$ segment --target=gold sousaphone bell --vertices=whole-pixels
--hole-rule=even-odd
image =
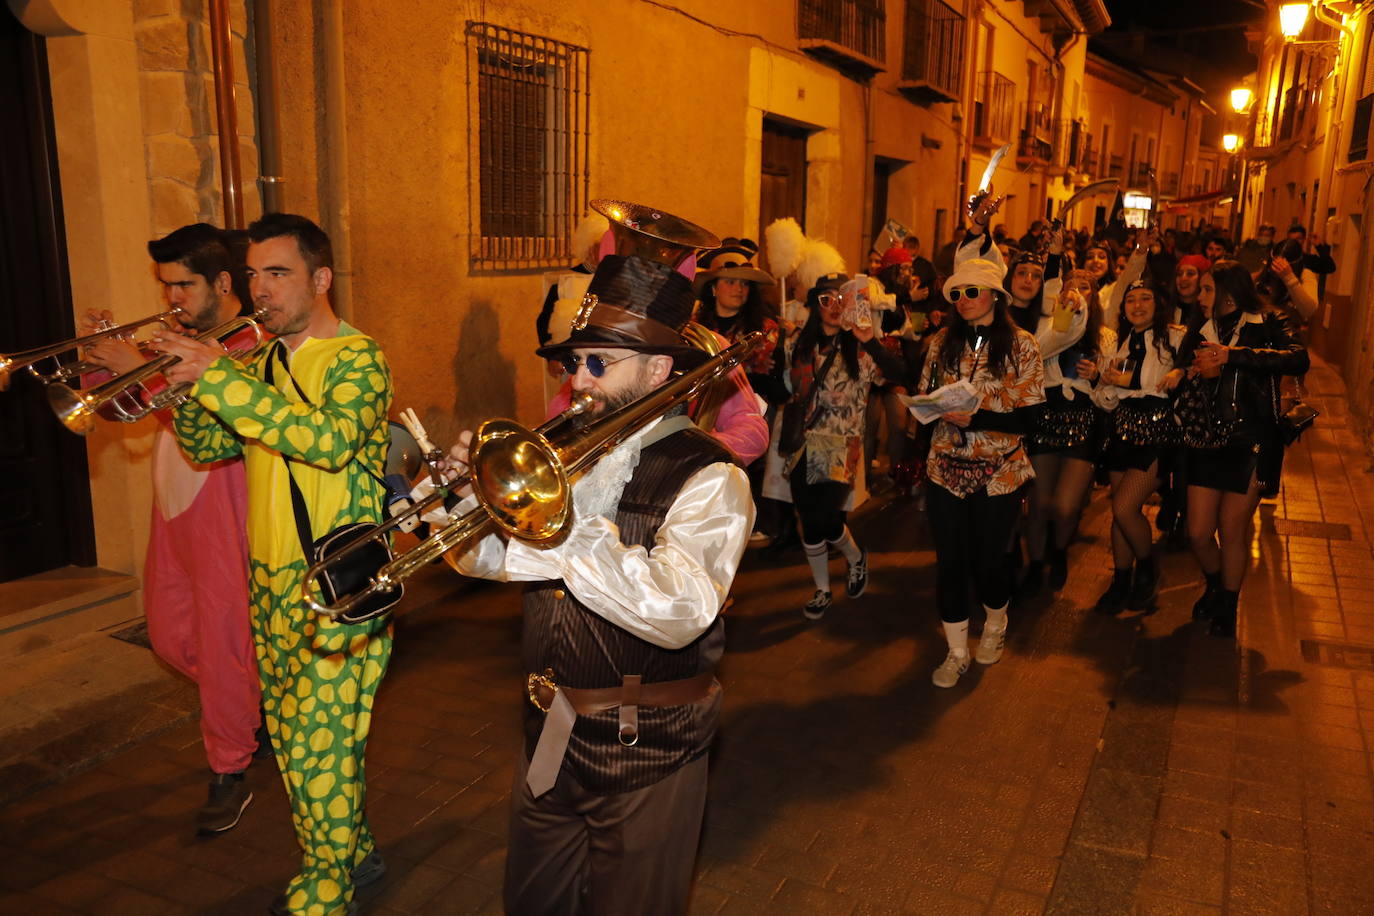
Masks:
[[[371,597],[394,590],[406,579],[460,545],[495,529],[525,541],[544,542],[560,536],[569,521],[572,501],[571,483],[612,449],[677,406],[686,403],[741,364],[764,339],[762,333],[749,336],[641,398],[580,428],[568,421],[589,408],[589,396],[575,396],[568,410],[533,430],[507,419],[492,419],[481,424],[470,447],[469,472],[453,480],[401,514],[363,534],[308,569],[303,584],[304,600],[316,613],[353,622],[367,618],[357,612]],[[622,201],[596,200],[590,205],[609,219],[617,252],[677,267],[697,250],[718,246],[719,240],[703,228],[663,211]],[[343,594],[325,594],[320,580],[332,581],[334,565],[348,566],[366,546],[380,539],[384,545],[391,530],[438,507],[455,504],[454,493],[470,482],[479,506],[458,516],[410,549],[395,556],[364,577],[367,584]]]

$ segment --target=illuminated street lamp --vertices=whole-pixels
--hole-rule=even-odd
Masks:
[[[1305,26],[1310,10],[1310,3],[1288,3],[1282,5],[1279,10],[1281,31],[1286,39],[1294,40],[1301,34]]]
[[[1222,141],[1223,149],[1229,153],[1235,153],[1239,147],[1240,141],[1239,135],[1232,133],[1228,133],[1223,136]]]
[[[1253,92],[1249,88],[1243,87],[1238,87],[1231,90],[1230,97],[1232,107],[1236,113],[1243,114],[1247,112],[1251,104],[1253,97]]]

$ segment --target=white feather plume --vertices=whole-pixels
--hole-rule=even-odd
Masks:
[[[593,211],[586,214],[578,223],[574,229],[571,241],[573,257],[591,267],[595,266],[594,259],[587,261],[588,252],[599,243],[609,228],[608,219],[599,213]]]
[[[776,277],[785,278],[795,270],[801,258],[806,239],[802,229],[794,218],[788,217],[775,220],[765,228],[764,235],[770,272]]]
[[[832,273],[842,273],[846,272],[844,259],[836,249],[828,243],[817,239],[807,239],[803,247],[800,259],[794,271],[797,279],[796,292],[797,298],[802,298],[815,284],[820,277]]]

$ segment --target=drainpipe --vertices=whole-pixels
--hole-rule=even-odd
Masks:
[[[239,229],[244,227],[236,106],[232,56],[230,44],[232,36],[226,0],[209,0],[210,31],[222,192],[225,228]]]
[[[322,32],[321,39],[324,75],[324,133],[328,199],[324,206],[325,228],[331,238],[335,262],[333,272],[332,301],[335,312],[341,319],[352,320],[351,224],[348,189],[349,185],[346,122],[345,46],[343,24],[344,0],[321,0],[322,16]]]
[[[275,69],[275,49],[273,39],[273,5],[271,0],[256,0],[253,4],[253,26],[255,59],[257,130],[259,153],[259,183],[263,212],[282,212],[284,209],[278,124],[277,79]]]

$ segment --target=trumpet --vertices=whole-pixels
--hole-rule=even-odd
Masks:
[[[166,369],[180,361],[179,357],[163,355],[152,359],[137,368],[90,388],[79,390],[60,382],[52,383],[47,390],[48,401],[61,423],[73,432],[85,436],[94,429],[97,419],[116,420],[128,423],[136,422],[154,411],[177,406],[185,400],[192,383],[171,384],[163,373]],[[259,322],[263,314],[259,312],[252,317],[236,317],[195,337],[200,342],[218,341],[233,359],[249,359],[269,340]]]
[[[509,536],[536,543],[550,541],[561,535],[572,513],[571,483],[616,446],[675,407],[687,403],[742,364],[767,338],[755,331],[697,367],[678,376],[661,387],[580,429],[571,428],[566,420],[586,410],[592,400],[584,393],[574,400],[568,411],[533,430],[507,419],[492,419],[480,425],[470,451],[469,470],[398,516],[364,532],[307,569],[302,583],[304,602],[316,613],[335,619],[354,610],[373,597],[397,589],[404,580],[467,541],[498,529]],[[422,515],[470,482],[479,505],[460,515],[410,549],[388,560],[358,589],[342,595],[321,589],[320,580],[333,583],[332,566],[352,567],[359,551],[375,551],[378,540],[389,556],[386,535],[410,516]]]
[[[6,390],[14,371],[25,368],[46,384],[60,382],[64,383],[85,373],[98,370],[98,365],[82,360],[65,363],[58,362],[55,368],[46,372],[40,371],[37,364],[46,359],[55,359],[63,354],[108,338],[126,334],[146,325],[159,322],[168,328],[180,313],[181,309],[172,309],[125,324],[98,330],[90,334],[57,343],[12,354],[0,354],[0,391]]]

